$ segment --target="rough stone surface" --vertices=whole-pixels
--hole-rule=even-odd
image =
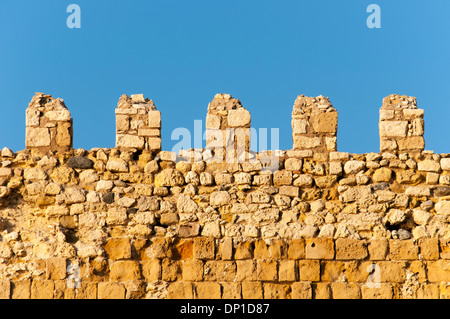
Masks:
[[[443,298],[449,296],[450,218],[449,154],[439,154],[423,150],[424,116],[413,97],[392,95],[384,99],[380,114],[380,153],[355,154],[336,151],[337,112],[326,97],[298,96],[292,109],[293,150],[252,153],[249,148],[250,116],[238,100],[227,94],[217,94],[209,105],[206,125],[209,130],[243,129],[244,139],[238,143],[239,136],[224,132],[230,147],[219,162],[213,148],[184,150],[177,154],[161,150],[161,114],[150,100],[139,94],[120,97],[116,110],[116,134],[129,141],[114,148],[72,149],[72,119],[62,100],[37,92],[26,112],[27,149],[15,152],[3,147],[0,158],[0,298],[25,299],[34,298],[83,299],[106,298],[190,298],[367,298]],[[236,159],[241,147],[242,162],[224,160]],[[275,157],[277,163],[268,168]]]

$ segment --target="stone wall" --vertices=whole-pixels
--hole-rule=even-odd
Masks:
[[[260,161],[264,154],[256,154],[256,160],[249,162],[211,161],[211,149],[197,150],[196,156],[183,156],[160,150],[159,132],[160,120],[151,101],[140,95],[120,97],[117,113],[117,148],[71,149],[71,118],[61,100],[38,93],[27,111],[27,149],[15,153],[6,147],[1,151],[0,186],[0,298],[7,298],[271,298],[450,298],[450,154],[437,154],[423,149],[423,111],[417,109],[413,98],[394,95],[385,99],[380,112],[380,153],[354,154],[336,151],[337,112],[325,97],[310,98],[302,96],[296,99],[293,112],[293,149],[279,152],[279,170],[265,171]],[[218,95],[208,109],[207,129],[250,128],[250,115],[237,100],[227,95]],[[235,120],[230,120],[234,112],[242,112]],[[51,102],[59,105],[50,111]],[[141,130],[156,130],[147,135]]]

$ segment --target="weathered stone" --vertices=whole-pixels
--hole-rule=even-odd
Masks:
[[[245,126],[250,124],[251,118],[250,114],[247,110],[243,109],[239,109],[237,110],[229,110],[227,119],[229,127],[245,127]]]
[[[380,135],[382,137],[406,137],[408,126],[408,121],[381,121],[379,125]]]

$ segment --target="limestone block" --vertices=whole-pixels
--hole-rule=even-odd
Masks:
[[[137,261],[127,260],[125,261],[117,261],[111,266],[110,273],[110,279],[113,281],[139,280],[141,278],[141,274],[139,264]]]
[[[380,136],[383,137],[406,137],[406,136],[408,129],[408,121],[381,121],[379,124]]]
[[[161,138],[157,137],[159,138],[153,137],[149,137],[147,141],[148,148],[151,150],[160,150],[161,148]]]
[[[159,137],[161,133],[160,130],[161,129],[149,129],[142,128],[138,129],[138,136],[142,136],[147,137],[151,136],[152,137]]]
[[[431,160],[423,160],[418,163],[418,169],[419,171],[432,172],[440,172],[441,169],[440,164],[441,163]]]
[[[34,108],[27,108],[26,113],[26,126],[29,127],[38,127],[40,123],[40,118],[41,112],[38,110]]]
[[[206,129],[220,129],[221,123],[221,119],[219,116],[210,114],[207,114],[206,118],[206,122],[205,125]]]
[[[257,279],[261,281],[277,281],[278,277],[277,266],[277,261],[273,260],[265,259],[258,259],[257,262]]]
[[[293,145],[294,149],[305,149],[314,148],[320,146],[322,143],[320,138],[318,137],[295,136],[293,136],[293,137]]]
[[[242,108],[242,109],[233,110],[229,110],[227,118],[228,124],[231,127],[244,127],[250,125],[251,117],[250,112]]]
[[[161,128],[161,115],[160,111],[155,110],[153,111],[149,111],[148,114],[148,127],[153,128]]]
[[[365,259],[368,255],[367,248],[363,240],[356,239],[338,238],[335,243],[336,247],[336,259],[345,260],[355,260]]]
[[[299,260],[299,279],[302,281],[320,281],[320,262],[317,260]]]
[[[305,241],[305,250],[307,259],[333,259],[335,254],[334,247],[334,243],[332,239],[328,238],[306,238]]]
[[[116,147],[125,147],[143,149],[145,145],[145,139],[142,137],[136,135],[124,134],[116,134]]]
[[[63,110],[59,110],[49,111],[45,112],[44,115],[46,117],[51,121],[70,121],[71,117],[70,111],[66,109],[61,109]]]
[[[336,133],[337,131],[337,127],[338,113],[336,112],[326,112],[324,113],[320,113],[312,115],[310,119],[313,130],[317,133]]]
[[[442,170],[449,171],[450,171],[450,158],[442,158],[440,162]]]
[[[110,258],[114,260],[124,259],[128,259],[131,258],[131,246],[130,242],[128,238],[110,238],[105,245],[105,250],[109,257]]]
[[[71,146],[72,144],[71,123],[69,122],[62,122],[64,123],[59,123],[57,126],[56,143],[58,146],[67,147]]]
[[[397,141],[399,150],[401,151],[412,150],[423,150],[425,146],[425,142],[423,137],[421,136],[411,136],[413,137],[409,137]]]
[[[56,258],[50,258],[46,260],[46,267],[47,279],[56,280],[65,279],[66,277],[66,259],[64,258],[54,257]]]
[[[54,282],[51,280],[34,279],[32,283],[31,288],[31,299],[53,299],[54,293]]]
[[[403,114],[404,118],[410,120],[410,119],[423,118],[424,114],[424,110],[422,109],[403,109]]]
[[[27,279],[22,279],[20,280],[16,280],[12,281],[11,288],[11,299],[30,299],[31,295],[31,280]]]
[[[48,128],[28,127],[26,129],[26,143],[27,147],[41,147],[50,146],[51,140],[50,133]]]
[[[437,213],[437,214],[442,215],[446,215],[446,216],[450,215],[450,201],[448,200],[442,200],[444,201],[440,201],[435,205],[435,209]]]
[[[125,288],[124,284],[115,282],[102,282],[98,283],[98,299],[124,299],[125,297]]]
[[[307,120],[305,119],[298,119],[294,118],[291,122],[293,131],[293,134],[303,134],[307,133]]]
[[[380,121],[388,120],[392,120],[393,119],[395,115],[394,110],[390,110],[380,109],[379,113],[380,115]]]
[[[221,297],[221,287],[219,283],[213,282],[199,282],[195,284],[195,287],[196,295],[198,299],[220,299]]]
[[[347,162],[346,162],[344,166],[344,170],[346,174],[355,174],[361,171],[365,168],[365,162],[363,161],[351,160]]]
[[[116,130],[119,131],[128,131],[130,127],[130,117],[127,115],[116,115]]]

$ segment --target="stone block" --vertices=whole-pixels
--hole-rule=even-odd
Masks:
[[[182,279],[185,281],[202,281],[203,279],[204,270],[203,263],[201,260],[193,259],[185,259],[182,263]]]
[[[110,259],[115,260],[123,259],[127,259],[131,258],[131,246],[129,238],[124,237],[126,238],[110,238],[105,245],[105,250],[108,255]]]
[[[232,127],[245,127],[249,126],[251,121],[251,117],[250,112],[244,109],[239,109],[235,110],[229,110],[228,112],[227,121],[229,126]]]
[[[116,115],[116,131],[128,131],[130,127],[130,117],[127,115]]]
[[[305,245],[306,259],[334,259],[335,252],[334,249],[334,243],[333,239],[329,238],[305,238]]]
[[[121,147],[132,148],[143,149],[145,145],[145,139],[142,137],[136,135],[126,134],[116,134],[116,147]]]
[[[126,293],[125,287],[123,283],[111,282],[101,282],[99,283],[98,284],[98,299],[125,299],[125,291]]]
[[[45,147],[50,146],[51,141],[50,132],[48,128],[28,127],[26,129],[26,146],[27,148],[34,147]]]
[[[246,281],[241,283],[242,289],[242,298],[245,299],[263,299],[263,291],[262,284],[263,283],[259,282]]]
[[[148,124],[147,126],[151,128],[161,128],[161,115],[160,111],[154,110],[156,111],[149,111],[148,114]]]
[[[369,258],[371,260],[385,260],[388,252],[388,247],[389,243],[388,240],[384,239],[379,239],[377,240],[370,240],[368,244]]]
[[[383,137],[406,137],[408,129],[408,121],[381,121],[379,124],[380,136]]]
[[[195,286],[196,298],[199,299],[220,299],[221,297],[221,287],[219,283],[215,282],[199,282],[194,284]]]
[[[220,129],[221,125],[221,120],[220,116],[209,114],[208,113],[206,117],[205,128],[208,129]]]
[[[31,287],[31,299],[53,299],[54,295],[54,282],[51,280],[34,279],[32,282]]]
[[[359,285],[354,283],[336,282],[335,282],[331,284],[332,290],[333,299],[360,299],[361,297],[361,293]]]
[[[199,259],[214,259],[215,255],[215,243],[213,238],[205,237],[198,237],[194,239],[194,244],[193,248],[194,252],[194,258]]]
[[[69,121],[71,120],[71,116],[70,111],[66,109],[61,109],[63,110],[46,111],[44,114],[44,116],[48,118],[48,120],[53,121]]]
[[[293,136],[293,137],[293,148],[297,150],[302,149],[309,149],[317,147],[322,145],[322,140],[318,137],[295,136]]]
[[[320,262],[317,260],[300,260],[298,261],[299,267],[299,279],[302,281],[320,281],[320,276],[321,272],[320,267]]]
[[[0,280],[0,299],[10,299],[11,295],[11,282],[8,280]]]
[[[327,262],[322,262],[321,267],[321,281],[337,281],[342,280],[345,271],[346,274],[346,265],[344,262],[336,261],[325,261]]]
[[[206,261],[204,265],[205,271],[204,277],[206,281],[214,281],[218,282],[227,281],[233,281],[236,276],[236,265],[234,261],[213,260],[215,261]]]
[[[312,288],[310,283],[308,282],[293,282],[291,286],[291,298],[294,299],[312,299]]]
[[[336,259],[341,260],[358,260],[365,259],[368,255],[366,244],[363,240],[343,238],[339,238],[335,241],[336,255]]]
[[[398,240],[394,239],[389,241],[389,247],[390,253],[389,255],[391,260],[416,260],[418,257],[418,246],[415,244],[413,239],[407,240]]]
[[[440,161],[441,166],[442,170],[449,171],[450,171],[450,158],[442,158]]]
[[[292,183],[292,176],[293,176],[291,171],[275,171],[273,175],[273,182],[275,186],[287,185],[291,185]]]
[[[170,299],[193,299],[194,297],[193,291],[193,287],[192,283],[188,282],[179,281],[170,283],[167,289],[167,298]]]
[[[404,283],[406,276],[405,271],[406,267],[405,262],[397,261],[380,261],[375,264],[379,266],[380,276],[380,282],[391,283]]]
[[[373,286],[362,285],[361,290],[362,299],[393,299],[394,295],[394,289],[392,284],[388,283],[379,283],[378,287],[375,286],[371,287]]]
[[[257,262],[257,279],[261,281],[277,281],[278,276],[277,267],[277,261],[275,260],[263,259],[258,259]]]
[[[305,257],[305,242],[303,238],[298,238],[300,239],[293,239],[289,241],[288,246],[288,258],[291,259],[304,259]]]
[[[15,280],[11,282],[11,299],[30,299],[31,297],[31,280],[27,279],[24,279],[20,280]]]
[[[440,259],[441,260],[432,261],[428,261],[427,264],[427,276],[429,281],[433,283],[445,282],[449,282],[450,280],[450,260],[446,260]]]
[[[439,242],[438,238],[423,238],[419,240],[420,254],[425,260],[435,260],[439,259]]]
[[[66,258],[55,257],[53,258],[48,258],[46,261],[46,273],[47,279],[54,280],[66,279],[66,271],[67,267]]]
[[[278,276],[278,280],[282,282],[283,281],[295,281],[297,278],[297,269],[295,260],[280,260],[279,263]]]
[[[312,115],[311,115],[310,119],[313,130],[317,133],[336,133],[337,131],[338,112],[326,112],[324,113],[319,113]]]
[[[307,120],[305,119],[297,119],[293,118],[291,122],[293,132],[294,136],[296,134],[303,134],[307,133],[307,125],[308,127]]]
[[[139,128],[138,131],[138,136],[147,137],[160,137],[161,134],[160,129],[153,129]]]
[[[313,293],[314,299],[331,299],[331,288],[329,283],[317,282],[319,283],[315,283],[312,285],[313,289]]]
[[[180,262],[176,260],[168,259],[170,258],[165,258],[164,260],[163,258],[161,265],[162,269],[161,278],[164,281],[176,281],[180,279],[181,275]]]
[[[137,280],[141,279],[141,273],[138,261],[126,260],[121,261],[117,261],[111,266],[110,273],[110,279],[113,281],[118,281]]]
[[[241,282],[246,281],[253,281],[257,279],[256,273],[256,262],[253,260],[236,260],[236,279]]]
[[[421,136],[412,136],[397,141],[399,151],[418,150],[423,150],[425,146],[425,142],[423,137]]]
[[[161,279],[161,264],[159,259],[146,259],[141,261],[142,274],[143,276],[146,281],[156,281]]]
[[[265,283],[263,284],[264,292],[264,298],[267,299],[287,299],[290,290],[290,286],[288,284],[274,283]]]
[[[418,169],[419,171],[432,172],[440,172],[441,168],[440,166],[440,162],[437,162],[433,160],[424,160],[419,162],[418,163]]]
[[[242,298],[241,289],[241,284],[237,282],[223,282],[221,283],[222,289],[222,299],[240,299]]]

